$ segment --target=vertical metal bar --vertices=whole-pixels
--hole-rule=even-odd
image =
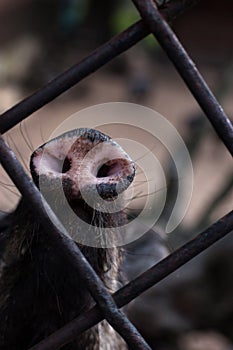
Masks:
[[[169,57],[184,80],[197,101],[205,113],[217,133],[233,157],[233,126],[231,122],[224,112],[221,106],[216,99],[203,78],[197,69],[194,63],[190,58],[178,39],[165,20],[159,12],[155,3],[153,0],[132,0],[140,13],[143,19],[162,47]]]

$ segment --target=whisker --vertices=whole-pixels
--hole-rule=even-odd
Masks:
[[[42,126],[41,122],[39,122],[40,128],[40,135],[43,143],[47,142],[45,140],[45,138],[43,134]]]
[[[15,189],[15,185],[11,183],[6,183],[2,181],[0,181],[0,185],[2,185],[8,187],[9,186],[10,187],[14,187]]]
[[[24,125],[22,121],[19,125],[20,131],[25,143],[28,147],[31,152],[33,152],[34,149],[30,138],[28,135],[28,133],[26,130],[25,134],[26,132],[26,136],[25,136],[23,128],[23,124]]]
[[[154,181],[154,179],[148,179],[150,180],[134,181],[138,183],[133,184],[135,183],[133,183],[131,186],[131,188],[133,188],[138,187],[143,185],[141,184],[145,184],[150,183]]]
[[[29,171],[29,168],[22,155],[18,147],[13,139],[11,135],[8,135],[8,138],[13,145],[19,157],[25,168],[26,169]]]
[[[153,195],[164,190],[166,187],[159,189],[150,193],[142,194],[137,195],[131,198],[131,200],[138,199],[138,198],[142,198]]]
[[[138,158],[133,161],[136,163],[140,160],[144,158],[147,154],[151,153],[156,147],[156,145],[155,145],[145,153]]]
[[[6,190],[10,192],[16,196],[20,198],[21,197],[20,194],[14,191],[6,186],[4,187],[5,189]]]

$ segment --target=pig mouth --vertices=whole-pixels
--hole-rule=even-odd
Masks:
[[[57,191],[61,189],[61,185],[66,198],[73,210],[87,222],[91,222],[93,215],[93,207],[87,199],[91,199],[93,204],[102,200],[107,202],[112,201],[125,191],[133,181],[135,173],[135,167],[133,162],[125,151],[113,140],[108,136],[97,130],[85,128],[80,128],[65,133],[55,138],[36,149],[31,156],[30,167],[33,180],[38,187],[43,187],[43,192],[54,193],[54,197],[59,206],[59,201],[56,196]]]

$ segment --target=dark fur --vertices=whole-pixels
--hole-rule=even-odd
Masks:
[[[14,212],[0,219],[0,350],[26,350],[34,345],[82,313],[90,309],[95,304],[84,284],[77,274],[75,268],[68,263],[62,253],[56,249],[48,234],[40,224],[39,220],[30,212],[30,204],[22,199]],[[106,249],[78,245],[79,247],[104,283],[111,292],[115,289],[115,281],[119,278],[120,250],[116,248]],[[76,340],[61,348],[68,350],[112,350],[125,348],[124,343],[115,332],[113,332],[106,322],[102,323],[80,335]],[[69,203],[73,210],[81,219],[98,227],[98,239],[104,239],[99,234],[102,227],[112,227],[124,224],[126,219],[125,213],[121,212],[110,214],[93,211],[80,197],[73,199],[72,194],[72,186],[64,180],[65,192]],[[49,203],[62,222],[68,225],[70,234],[75,240],[75,235],[80,228],[77,224],[76,220],[64,204],[56,190],[53,178],[47,177],[48,188],[51,193]],[[88,140],[100,142],[110,138],[97,131],[90,129],[76,129],[67,134],[79,136],[82,132]],[[38,176],[31,160],[31,170],[34,181],[38,186]],[[132,173],[132,179],[125,179],[130,183],[134,177]],[[78,232],[84,236],[87,232]],[[37,155],[34,151],[32,158]],[[63,136],[59,136],[61,141]],[[91,144],[87,144],[90,149]]]
[[[67,263],[61,253],[55,249],[53,243],[30,212],[22,199],[14,213],[5,218],[7,225],[2,225],[0,236],[1,275],[0,284],[0,350],[26,350],[83,312],[89,309],[94,304],[88,292],[73,268]],[[103,281],[108,267],[114,270],[114,264],[110,260],[111,255],[109,250],[98,248],[80,247],[83,252]],[[75,342],[62,348],[68,350],[98,349],[99,336],[97,327],[81,335]],[[112,350],[117,346],[114,340]]]

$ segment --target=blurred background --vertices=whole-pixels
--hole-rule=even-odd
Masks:
[[[232,209],[233,197],[233,174],[232,159],[212,129],[185,85],[153,37],[149,36],[145,40],[126,52],[42,109],[10,131],[5,137],[27,169],[31,151],[46,140],[55,127],[72,114],[86,107],[106,102],[132,102],[152,108],[164,116],[174,125],[185,141],[192,158],[194,174],[194,186],[192,199],[186,216],[177,229],[169,235],[164,234],[163,224],[169,216],[176,199],[178,179],[172,161],[166,153],[162,155],[161,160],[167,179],[167,200],[165,209],[156,228],[126,248],[126,257],[123,269],[131,279],[162,258]],[[89,0],[0,0],[0,112],[4,111],[80,60],[97,47],[140,18],[129,0],[97,1]],[[233,245],[229,236],[143,295],[128,307],[129,315],[154,349],[163,350],[228,350],[233,348]],[[204,0],[173,23],[173,28],[230,118],[233,119],[233,20],[233,3],[228,0],[216,1]],[[8,212],[14,208],[19,198],[17,191],[1,168],[0,177],[1,181],[0,210]],[[159,145],[154,152],[162,152]]]

